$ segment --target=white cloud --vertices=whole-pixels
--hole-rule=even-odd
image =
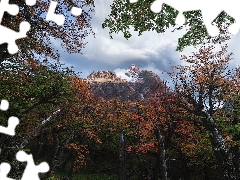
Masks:
[[[150,64],[147,65],[149,66],[142,68],[145,70],[151,71],[159,75],[163,73],[164,72],[156,68],[156,65],[154,63],[150,63]]]
[[[93,18],[92,25],[94,30],[97,34],[96,39],[91,36],[87,38],[88,42],[87,47],[82,51],[84,56],[90,60],[94,62],[104,62],[116,67],[123,63],[128,62],[130,65],[132,60],[139,60],[147,62],[154,58],[158,58],[164,53],[166,49],[171,49],[174,51],[176,50],[178,38],[184,33],[178,30],[174,33],[170,32],[173,28],[168,29],[165,34],[158,34],[155,32],[145,32],[139,37],[137,32],[132,28],[130,30],[132,37],[128,40],[125,39],[122,32],[117,34],[113,34],[113,39],[110,39],[109,34],[109,28],[102,29],[102,24],[104,20],[110,13],[111,9],[109,8],[113,1],[111,0],[106,0],[104,1],[97,1],[95,4],[96,14]],[[178,52],[175,54],[179,54]]]
[[[64,61],[74,65],[77,70],[84,72],[91,72],[94,70],[115,70],[119,68],[128,68],[132,63],[137,64],[138,61],[142,69],[151,70],[161,76],[162,71],[171,69],[169,63],[173,65],[185,65],[184,61],[180,61],[180,54],[189,55],[193,55],[191,54],[197,50],[192,47],[186,47],[182,53],[175,51],[177,46],[178,40],[182,35],[186,33],[185,29],[179,31],[171,32],[173,28],[168,29],[165,33],[159,34],[158,33],[149,31],[145,32],[140,36],[131,27],[130,31],[133,36],[128,40],[124,39],[123,33],[113,34],[113,39],[110,39],[109,34],[109,28],[102,29],[102,23],[111,11],[110,6],[114,0],[95,1],[95,15],[92,20],[92,27],[97,34],[95,38],[91,35],[85,39],[88,43],[82,51],[83,55],[73,55],[75,56],[65,55]],[[240,35],[239,33],[233,37],[233,39],[229,41],[229,52],[235,52],[234,56],[235,60],[232,61],[232,65],[240,64],[237,61],[240,57],[238,49],[240,46],[240,41],[237,40]],[[124,72],[119,69],[120,74]]]

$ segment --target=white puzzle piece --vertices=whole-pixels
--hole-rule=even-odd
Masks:
[[[52,21],[56,22],[57,25],[62,25],[64,24],[65,18],[64,16],[60,14],[56,14],[55,11],[56,8],[58,3],[54,1],[51,1],[49,9],[47,14],[46,19],[48,21],[52,20]]]
[[[0,180],[16,180],[14,179],[7,177],[8,173],[10,172],[11,166],[7,163],[4,162],[0,164]]]
[[[14,136],[15,134],[15,129],[16,127],[19,123],[19,119],[17,117],[11,116],[8,120],[8,127],[4,127],[0,125],[0,133],[3,133],[7,135]],[[0,109],[1,110],[5,111],[8,110],[9,106],[9,102],[6,100],[1,100]]]
[[[6,134],[7,135],[14,136],[15,134],[15,129],[16,127],[19,123],[19,119],[16,117],[13,116],[9,118],[8,121],[8,127],[6,127],[0,126],[0,133]]]
[[[1,25],[0,26],[0,44],[7,43],[8,43],[8,52],[11,54],[17,53],[18,49],[18,48],[15,42],[17,39],[24,38],[26,37],[26,33],[30,30],[30,25],[28,22],[24,21],[20,23],[20,28],[19,32],[16,32],[8,28]],[[2,21],[2,17],[3,19],[4,12],[8,12],[9,14],[14,16],[18,14],[19,10],[19,8],[17,5],[13,4],[9,4],[9,0],[1,0],[0,3],[0,24]],[[26,0],[27,5],[34,5],[36,2],[36,0]]]
[[[16,155],[16,159],[21,162],[27,162],[27,164],[22,177],[21,180],[40,180],[38,174],[39,173],[44,173],[49,171],[49,165],[45,162],[40,163],[39,165],[35,165],[32,154],[28,154],[23,151],[19,151]]]
[[[18,39],[25,38],[27,33],[30,29],[30,24],[26,21],[24,21],[20,23],[20,28],[19,32],[16,32],[8,28],[1,25],[0,26],[0,44],[8,43],[8,53],[13,54],[17,53],[18,49],[18,48],[15,42]],[[65,19],[64,15],[54,13],[57,6],[57,2],[53,1],[51,1],[49,9],[47,13],[46,20],[49,21],[51,20],[57,23],[57,25],[63,25],[65,20]],[[0,24],[2,21],[2,17],[3,19],[4,12],[8,12],[9,14],[14,16],[18,14],[19,12],[19,7],[15,4],[9,4],[9,0],[1,0],[0,3]],[[74,16],[79,16],[82,12],[82,8],[72,7],[71,12]],[[36,4],[36,0],[25,0],[25,1],[28,6],[32,6]]]
[[[6,100],[1,100],[0,109],[0,110],[5,111],[7,111],[9,107],[9,102]]]
[[[82,11],[82,9],[81,8],[73,7],[72,6],[71,12],[74,16],[78,16],[81,15]]]

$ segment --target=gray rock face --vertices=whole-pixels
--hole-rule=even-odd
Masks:
[[[135,82],[128,82],[117,77],[115,73],[107,71],[101,71],[101,74],[99,70],[98,73],[94,72],[89,76],[88,76],[87,80],[93,93],[96,97],[101,97],[107,100],[115,98],[121,101],[133,102],[134,101],[142,101],[148,98],[152,94],[156,91],[159,86],[159,85],[163,86],[163,83],[159,76],[151,71],[149,71],[143,70],[138,73],[139,79]]]

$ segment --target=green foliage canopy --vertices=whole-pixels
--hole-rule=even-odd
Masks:
[[[192,45],[194,46],[200,44],[206,40],[216,43],[220,43],[225,41],[225,40],[229,39],[229,34],[227,31],[228,26],[234,22],[234,19],[223,11],[219,15],[213,22],[220,30],[219,36],[213,38],[208,35],[206,28],[203,22],[202,16],[200,10],[196,11],[188,11],[183,13],[186,19],[184,26],[178,26],[175,24],[175,20],[178,14],[177,10],[171,7],[166,4],[164,4],[160,13],[155,13],[151,11],[150,7],[154,0],[140,0],[135,3],[129,3],[129,0],[114,0],[111,6],[111,12],[108,16],[104,21],[102,25],[103,28],[109,27],[109,34],[111,38],[113,33],[123,32],[125,38],[128,39],[132,36],[130,32],[130,26],[133,26],[134,31],[138,31],[140,37],[144,31],[155,31],[158,33],[163,33],[171,26],[176,28],[172,31],[180,30],[184,27],[191,27],[187,31],[187,33],[183,35],[183,37],[179,38],[178,43],[177,51],[182,51],[186,47]]]

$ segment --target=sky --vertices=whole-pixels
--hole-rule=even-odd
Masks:
[[[171,32],[171,28],[161,35],[150,31],[142,33],[144,34],[138,37],[138,33],[131,29],[132,37],[126,41],[122,33],[117,34],[113,34],[113,39],[110,39],[109,34],[109,28],[102,29],[102,23],[111,11],[110,6],[114,0],[102,0],[98,1],[95,1],[95,14],[92,20],[92,25],[93,29],[96,34],[95,38],[91,35],[85,39],[88,43],[82,51],[83,55],[79,54],[72,54],[64,53],[63,49],[59,49],[62,63],[65,63],[67,67],[73,66],[76,72],[82,72],[80,77],[85,78],[92,72],[99,70],[114,71],[118,73],[124,72],[132,64],[134,64],[142,70],[149,70],[159,75],[162,80],[169,80],[169,76],[164,73],[162,75],[163,70],[171,71],[171,65],[179,65],[185,63],[179,59],[182,53],[187,56],[196,51],[193,47],[188,47],[183,50],[183,52],[177,52],[176,50],[178,39],[186,32],[184,29],[180,31]],[[233,59],[231,62],[230,66],[234,68],[235,66],[239,65],[240,55],[239,49],[240,45],[240,31],[236,35],[232,36],[232,39],[228,41],[229,51],[234,53]],[[216,45],[216,49],[220,48],[220,45]]]

